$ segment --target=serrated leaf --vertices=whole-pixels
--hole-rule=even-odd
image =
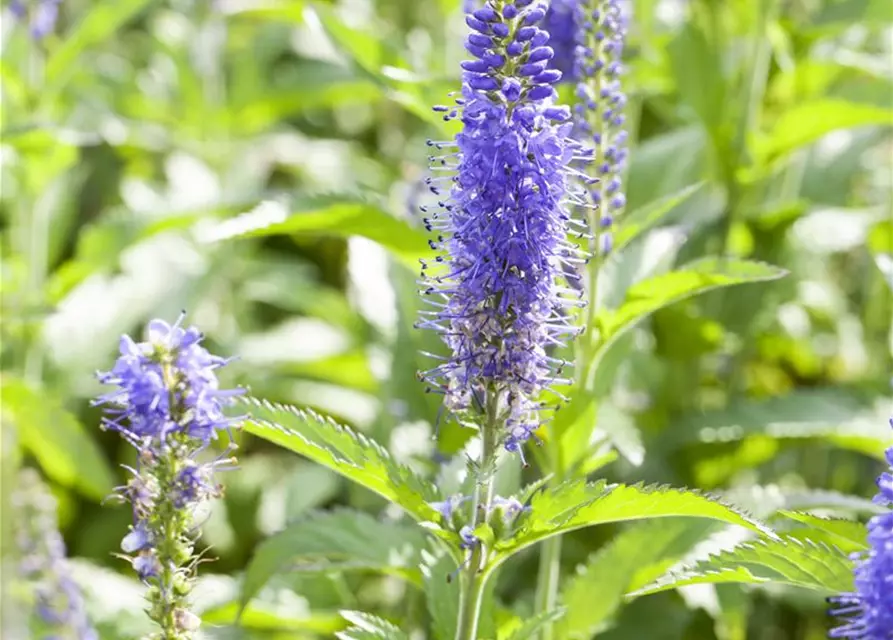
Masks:
[[[831,98],[827,98],[798,105],[784,113],[776,122],[771,132],[756,144],[758,154],[768,159],[787,153],[816,141],[823,136],[837,130],[872,125],[893,126],[893,113],[888,109],[874,105],[857,103]]]
[[[855,394],[844,389],[827,388],[800,390],[784,396],[762,401],[744,400],[735,401],[727,408],[684,417],[669,430],[670,440],[678,446],[697,443],[736,442],[751,436],[766,436],[776,439],[821,439],[842,448],[860,452],[883,461],[885,448],[893,441],[890,431],[879,411]]]
[[[334,635],[340,640],[409,640],[409,636],[393,624],[381,618],[362,612],[345,610],[340,612],[342,617],[353,625],[344,631],[338,632]]]
[[[814,510],[819,509],[850,514],[863,514],[873,515],[884,511],[881,506],[866,498],[828,490],[803,488],[794,489],[784,488],[774,485],[763,486],[759,485],[752,485],[737,488],[724,492],[724,496],[729,502],[740,506],[760,517],[769,517],[781,510]]]
[[[704,518],[741,526],[761,534],[774,536],[767,527],[731,507],[705,495],[689,490],[656,485],[609,485],[603,481],[588,483],[581,481],[569,481],[538,494],[532,499],[530,511],[523,520],[517,534],[512,539],[496,544],[498,562],[528,546],[546,538],[593,525],[633,520],[676,516]]]
[[[703,560],[684,570],[670,573],[651,584],[630,594],[635,597],[695,584],[738,583],[749,584],[783,584],[831,593],[851,592],[853,588],[853,566],[847,555],[837,549],[827,545],[785,536],[777,540],[760,540],[744,543]]]
[[[428,503],[441,499],[435,487],[415,474],[411,469],[393,460],[388,452],[377,443],[350,429],[311,411],[246,397],[241,404],[248,410],[244,430],[303,456],[336,472],[400,506],[418,521],[427,521],[436,517],[436,512]]]
[[[547,625],[552,624],[558,621],[565,615],[566,610],[563,606],[547,611],[541,612],[532,617],[528,618],[522,625],[511,633],[506,640],[533,640],[538,637],[538,632]]]
[[[868,549],[867,532],[866,526],[856,521],[839,518],[827,518],[808,513],[789,511],[780,511],[781,515],[807,526],[809,528],[804,530],[806,535],[816,541],[816,532],[827,534],[828,539],[824,541],[834,545],[847,552],[851,552]]]
[[[619,252],[639,236],[655,226],[678,206],[689,198],[702,187],[704,183],[699,183],[687,187],[677,192],[658,199],[625,215],[615,234],[613,254]]]
[[[414,269],[418,267],[418,260],[433,254],[425,233],[390,215],[374,203],[354,197],[334,196],[321,196],[307,199],[299,203],[295,212],[288,214],[277,203],[264,203],[253,211],[222,222],[215,231],[208,232],[208,237],[216,241],[252,237],[262,237],[274,235],[332,235],[341,237],[362,236],[376,242]]]
[[[240,597],[242,608],[254,597],[274,574],[284,571],[351,570],[370,570],[398,576],[420,585],[422,576],[417,568],[420,550],[426,542],[425,534],[415,525],[381,521],[364,512],[349,510],[338,510],[315,515],[291,524],[282,531],[271,536],[258,545],[245,573]]]
[[[74,415],[67,411],[51,396],[44,390],[39,392],[20,379],[5,375],[0,380],[0,394],[3,400],[2,408],[4,415],[16,429],[21,444],[32,453],[48,476],[63,486],[76,488],[83,494],[100,501],[108,496],[114,485],[114,475],[106,459],[97,445]]]
[[[639,282],[630,288],[622,305],[614,311],[602,313],[599,320],[601,339],[600,352],[603,353],[624,334],[647,316],[662,308],[702,293],[720,288],[742,284],[771,281],[784,276],[787,272],[782,269],[763,263],[733,259],[707,258],[690,263],[680,269]]]
[[[634,524],[617,535],[605,546],[591,556],[585,566],[581,567],[575,575],[567,579],[560,601],[567,607],[567,613],[559,627],[559,638],[590,637],[595,630],[603,626],[621,607],[624,595],[630,590],[655,580],[692,549],[694,545],[722,526],[718,523],[701,519],[679,519],[650,521]]]

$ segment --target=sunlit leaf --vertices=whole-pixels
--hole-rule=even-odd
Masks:
[[[618,229],[614,235],[614,252],[620,252],[630,243],[642,234],[657,225],[666,216],[700,189],[704,185],[700,183],[685,188],[675,193],[659,199],[624,215],[622,223],[618,225]]]
[[[819,541],[813,536],[818,532],[828,534],[828,542],[844,551],[849,552],[864,550],[869,547],[867,539],[867,526],[856,521],[839,518],[827,518],[808,513],[789,511],[781,511],[779,514],[806,526],[805,535],[812,536],[812,540]]]
[[[774,439],[814,439],[828,442],[838,447],[859,452],[882,460],[886,448],[893,439],[893,435],[880,412],[855,394],[840,388],[801,389],[787,395],[762,401],[736,400],[727,408],[684,417],[676,422],[670,432],[670,440],[678,445],[702,443],[740,442],[750,437],[767,436]]]
[[[758,584],[783,584],[836,594],[851,592],[853,588],[853,563],[844,552],[824,544],[784,537],[778,540],[760,540],[744,543],[732,549],[722,552],[685,569],[670,573],[651,584],[630,594],[632,596],[640,596],[694,584],[727,583]]]
[[[60,484],[77,489],[89,497],[100,500],[108,496],[114,485],[114,476],[107,461],[95,441],[73,415],[65,410],[46,390],[39,391],[19,379],[5,375],[0,380],[0,394],[3,398],[2,409],[4,415],[16,429],[22,445],[32,453],[48,476]]]
[[[364,512],[349,510],[337,510],[317,514],[290,524],[284,530],[273,535],[258,545],[246,570],[242,585],[241,604],[244,608],[274,574],[285,571],[338,571],[355,570],[380,572],[399,576],[412,582],[421,583],[421,576],[417,568],[419,551],[425,543],[425,533],[413,523],[403,524],[381,521]]]
[[[334,635],[340,640],[410,640],[408,635],[393,624],[385,620],[366,613],[355,611],[342,611],[341,616],[353,625],[349,628]]]
[[[363,236],[380,244],[413,268],[417,268],[419,258],[430,256],[432,252],[425,233],[390,215],[374,204],[360,200],[342,199],[334,196],[309,199],[301,203],[297,211],[289,215],[271,203],[264,209],[258,208],[251,212],[221,223],[215,231],[208,233],[207,239],[217,241],[236,238],[282,235],[306,235]]]
[[[866,126],[893,126],[893,112],[882,107],[845,101],[836,99],[823,99],[798,105],[782,114],[775,124],[771,132],[756,142],[756,149],[763,158],[772,158],[789,152],[812,143],[827,134],[837,130]]]
[[[605,523],[678,516],[704,518],[736,525],[767,535],[773,535],[767,527],[722,502],[694,491],[655,485],[609,485],[604,482],[588,483],[581,481],[569,481],[535,495],[531,503],[531,511],[523,518],[518,533],[510,539],[496,544],[496,554],[499,561],[543,539],[578,529]]]
[[[430,520],[436,517],[436,512],[428,503],[438,500],[438,493],[435,487],[418,476],[407,467],[396,462],[384,448],[368,438],[311,411],[250,398],[246,398],[240,405],[248,414],[244,430],[329,468],[400,506],[417,520]]]
[[[600,317],[601,339],[600,350],[602,354],[624,334],[649,315],[662,308],[702,293],[720,288],[749,283],[772,281],[785,276],[785,270],[763,263],[731,259],[707,258],[686,265],[677,270],[642,281],[629,289],[622,305],[616,310],[603,312]]]
[[[561,638],[590,638],[594,630],[603,626],[622,606],[624,595],[630,590],[655,580],[674,564],[683,558],[696,544],[721,527],[720,523],[701,519],[673,519],[648,521],[631,525],[589,558],[585,565],[579,568],[576,574],[567,578],[560,601],[567,607],[567,614],[558,626]]]

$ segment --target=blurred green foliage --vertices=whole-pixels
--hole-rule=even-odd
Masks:
[[[140,587],[114,556],[130,518],[126,508],[99,505],[134,453],[117,438],[99,431],[94,370],[110,366],[120,336],[155,316],[173,319],[181,308],[209,334],[215,352],[240,356],[231,376],[258,397],[305,406],[352,426],[443,487],[456,486],[458,465],[439,461],[461,450],[467,434],[445,423],[432,441],[439,406],[415,378],[422,350],[437,351],[436,338],[415,331],[417,259],[430,251],[415,211],[429,138],[444,139],[454,131],[429,109],[457,86],[463,29],[459,0],[169,0],[65,0],[56,33],[37,43],[5,10],[2,27],[2,165],[2,382],[4,495],[11,489],[8,471],[20,462],[41,467],[60,500],[62,524],[103,638],[131,638],[144,629]],[[562,451],[584,472],[597,469],[611,481],[672,483],[716,492],[765,519],[781,510],[818,509],[822,515],[871,513],[868,498],[886,445],[893,363],[893,10],[887,0],[634,0],[628,53],[633,147],[628,182],[629,217],[618,226],[622,252],[605,266],[601,296],[608,323],[624,324],[620,301],[660,294],[651,318],[618,335],[586,388],[592,402],[559,422]],[[411,630],[454,617],[447,595],[432,595],[447,608],[427,611],[416,559],[391,557],[416,529],[376,521],[354,531],[346,509],[378,515],[385,502],[330,472],[242,433],[239,472],[226,475],[227,493],[203,526],[203,538],[217,562],[205,565],[196,603],[210,637],[262,639],[328,637],[349,625],[338,610],[370,611]],[[820,595],[792,588],[750,589],[728,584],[623,601],[622,594],[645,586],[717,529],[715,524],[661,524],[615,525],[566,534],[563,600],[572,610],[558,625],[563,637],[735,640],[811,640],[823,637],[828,624]],[[706,256],[735,278],[735,260],[766,261],[790,272],[781,280],[691,296],[672,267]],[[504,566],[486,606],[503,637],[531,612],[537,554],[527,551]],[[296,570],[252,574],[252,599],[235,629],[242,573],[259,542],[301,517],[307,531],[290,529]],[[509,493],[538,475],[509,465],[499,474],[500,493]],[[422,570],[447,575],[454,566],[434,549],[422,552]],[[317,558],[344,552],[343,563]]]

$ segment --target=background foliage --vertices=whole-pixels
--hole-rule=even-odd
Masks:
[[[445,423],[432,440],[439,407],[416,380],[420,349],[437,350],[435,338],[415,331],[417,260],[430,252],[417,212],[429,138],[444,139],[453,130],[428,108],[457,86],[463,28],[459,0],[65,1],[56,33],[37,43],[5,12],[2,26],[2,395],[5,475],[19,460],[41,468],[60,501],[62,526],[103,638],[132,638],[144,628],[140,587],[114,556],[130,518],[127,509],[99,504],[121,478],[132,449],[98,428],[93,372],[111,364],[118,338],[154,316],[174,319],[181,308],[210,335],[215,351],[241,358],[226,374],[257,397],[314,409],[382,444],[420,476],[412,490],[457,486],[465,433]],[[784,518],[785,509],[864,519],[873,509],[868,501],[888,437],[893,366],[893,140],[893,12],[884,0],[635,0],[628,52],[633,140],[628,216],[618,227],[619,256],[605,265],[600,296],[611,322],[623,327],[630,308],[656,312],[615,339],[585,391],[599,402],[576,408],[541,452],[559,450],[579,476],[597,468],[610,481],[682,484],[722,495],[794,538],[853,551],[865,543],[847,522]],[[260,639],[330,637],[339,630],[376,624],[345,609],[373,612],[409,631],[431,628],[441,638],[456,615],[445,576],[455,568],[410,522],[380,515],[386,502],[329,470],[242,433],[239,472],[226,475],[227,492],[203,525],[203,540],[218,561],[205,565],[196,603],[211,637]],[[579,530],[565,535],[560,637],[639,638],[666,638],[794,640],[825,637],[824,594],[804,589],[803,576],[781,576],[790,587],[752,588],[729,583],[663,591],[653,583],[678,562],[739,541],[715,522],[672,520]],[[504,565],[487,606],[502,638],[531,613],[537,556],[529,548]],[[786,278],[690,296],[733,279],[760,280],[735,265],[742,258],[784,267]],[[696,287],[669,270],[706,255],[715,262]],[[539,475],[509,463],[499,476],[500,493],[509,494]],[[779,566],[760,567],[739,557],[754,575],[778,580]],[[245,603],[240,630],[229,627]],[[404,482],[377,491],[389,498]],[[623,599],[642,589],[657,595]]]

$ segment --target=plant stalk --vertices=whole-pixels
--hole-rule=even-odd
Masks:
[[[486,517],[492,500],[495,469],[495,459],[498,443],[499,413],[499,394],[492,388],[487,395],[486,419],[481,431],[482,447],[478,478],[472,497],[472,513],[469,525],[474,530]],[[487,558],[484,542],[478,542],[471,550],[468,558],[461,572],[461,588],[458,619],[455,640],[476,640],[477,636],[483,593],[488,574],[485,570]]]

